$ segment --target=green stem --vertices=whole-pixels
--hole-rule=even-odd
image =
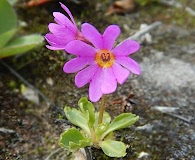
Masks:
[[[95,142],[98,140],[96,140],[96,136],[95,133],[94,128],[90,128],[91,136],[91,137],[94,143]]]
[[[105,107],[105,103],[106,95],[103,95],[101,99],[100,110],[99,111],[99,115],[98,124],[101,124],[102,123],[103,115]]]

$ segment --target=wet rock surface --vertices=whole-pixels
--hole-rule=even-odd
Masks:
[[[163,22],[161,26],[150,32],[152,39],[152,43],[142,42],[140,51],[131,56],[140,63],[142,71],[142,75],[138,77],[132,74],[124,85],[119,85],[116,92],[108,97],[106,110],[111,113],[113,117],[123,112],[132,112],[140,116],[140,119],[133,127],[116,132],[117,139],[122,139],[129,147],[127,150],[127,156],[120,159],[174,159],[187,159],[191,160],[195,159],[194,147],[195,145],[195,44],[195,26],[192,15],[184,14],[180,17],[175,13],[180,10],[173,8],[153,5],[145,8],[141,8],[134,12],[123,15],[113,15],[109,18],[103,17],[104,24],[98,21],[100,17],[96,19],[90,18],[96,26],[99,26],[101,31],[111,23],[118,24],[122,30],[122,34],[119,38],[119,42],[135,33],[139,28],[140,24],[145,23],[150,24],[157,19]],[[51,107],[43,100],[37,105],[24,99],[20,91],[20,85],[24,83],[19,80],[4,67],[0,63],[0,128],[9,129],[14,132],[11,133],[0,130],[0,159],[44,159],[54,152],[50,159],[55,159],[66,158],[66,150],[57,150],[61,147],[58,144],[59,135],[70,125],[59,120],[64,117],[58,111],[63,109],[65,105],[77,107],[77,101],[83,96],[87,96],[87,86],[81,89],[77,89],[74,84],[74,75],[68,75],[62,72],[61,68],[64,62],[70,58],[69,55],[63,56],[62,52],[57,53],[53,51],[49,51],[43,47],[31,52],[37,56],[28,55],[24,55],[15,59],[9,58],[4,60],[18,72],[28,81],[41,90],[56,106]],[[91,148],[93,159],[109,159],[99,150]],[[36,8],[24,12],[36,17],[35,22],[42,22],[37,17]],[[44,21],[44,30],[41,23],[42,32],[44,35],[47,31],[48,20],[52,21],[52,14],[48,19]],[[48,15],[51,11],[42,6],[42,16]],[[20,15],[26,22],[34,24],[23,15]],[[186,23],[181,23],[182,16],[186,19]],[[33,31],[39,32],[40,28],[36,27]],[[132,98],[127,98],[129,94],[133,94]],[[52,83],[48,83],[48,77]],[[98,104],[94,105],[98,110]],[[23,13],[20,9],[18,13]],[[146,10],[151,11],[146,14]],[[33,58],[33,62],[28,60]],[[166,110],[161,109],[166,106]],[[103,14],[98,12],[97,15]],[[29,61],[26,65],[25,61]]]

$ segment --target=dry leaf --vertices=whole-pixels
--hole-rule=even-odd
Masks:
[[[52,1],[50,0],[31,0],[25,4],[24,3],[24,7],[32,7],[41,5],[47,2]]]
[[[134,0],[120,0],[115,2],[114,3],[114,4],[108,8],[108,10],[105,15],[107,16],[115,13],[119,13],[122,14],[130,12],[134,10],[135,8],[135,4]]]

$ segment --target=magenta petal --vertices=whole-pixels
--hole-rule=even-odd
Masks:
[[[53,34],[48,33],[48,34],[45,35],[45,38],[50,45],[58,47],[57,46],[63,47],[61,46],[65,47],[67,44],[68,43],[73,40],[74,40],[74,37],[65,36],[67,37],[65,37],[57,36]]]
[[[101,87],[100,87],[102,83],[103,78],[102,69],[98,67],[98,68],[92,79],[90,83],[89,90],[89,98],[92,102],[96,102],[100,100],[99,99],[102,97],[103,94],[101,90]]]
[[[64,65],[63,70],[64,72],[68,73],[72,73],[77,72],[85,67],[90,64],[93,63],[93,59],[91,57],[85,58],[87,57],[81,58],[83,57],[77,57],[79,58],[75,58],[69,61]]]
[[[132,59],[128,57],[116,57],[116,62],[120,64],[129,70],[133,73],[138,75],[142,73],[141,72],[140,67],[138,63]]]
[[[84,37],[90,41],[97,49],[101,49],[103,48],[103,44],[102,41],[103,43],[103,38],[101,34],[99,33],[95,27],[88,23],[84,23],[83,25],[82,23],[81,31]]]
[[[103,37],[103,47],[109,50],[113,48],[116,38],[119,36],[120,32],[120,28],[116,25],[112,25],[108,26],[104,32]]]
[[[64,4],[60,3],[61,7],[64,9],[71,19],[74,24],[76,25],[76,24],[72,15],[70,11]]]
[[[62,27],[62,26],[55,23],[49,23],[48,27],[51,33],[55,33],[53,34],[59,35],[63,34],[64,27]]]
[[[49,45],[45,46],[49,49],[54,50],[60,50],[65,49],[65,47],[69,42],[73,40],[73,38],[71,37],[62,37],[56,36],[52,34],[49,34],[49,33],[45,35],[45,37],[46,41],[52,46],[47,46]]]
[[[55,34],[55,35],[63,37],[67,36],[71,37],[69,36],[74,37],[75,37],[77,32],[77,30],[72,30],[74,29],[70,28],[60,25],[54,23],[50,23],[48,26],[49,29],[51,33]]]
[[[106,68],[101,70],[104,70],[102,71],[103,73],[102,72],[103,76],[103,81],[101,87],[102,93],[104,94],[108,94],[112,93],[116,90],[117,86],[117,82],[115,76],[114,76],[112,68]]]
[[[59,48],[61,47],[57,47],[46,45],[47,48],[51,50],[63,50],[64,48],[63,47]]]
[[[118,83],[123,84],[126,80],[128,77],[130,73],[129,70],[126,69],[120,65],[116,63],[112,66],[113,72],[115,77],[118,82]]]
[[[127,40],[125,41],[120,45],[113,49],[112,52],[115,54],[113,55],[120,56],[126,56],[135,52],[139,50],[140,46],[138,42],[131,40]]]
[[[96,71],[98,67],[95,63],[94,65],[90,65],[90,66],[77,73],[77,74],[75,78],[75,83],[79,88],[85,85],[89,82],[90,82]]]
[[[55,17],[54,20],[60,25],[68,27],[73,29],[77,29],[76,25],[71,21],[63,14],[59,12],[53,12],[53,16]]]
[[[94,56],[96,52],[95,48],[94,48],[87,44],[83,42],[78,40],[74,40],[67,44],[65,50],[69,53],[79,56],[94,57]]]
[[[45,38],[47,41],[51,46],[47,45],[45,46],[49,49],[54,50],[60,50],[65,49],[65,46],[67,45],[60,45],[53,42],[48,39],[47,38],[46,36]]]

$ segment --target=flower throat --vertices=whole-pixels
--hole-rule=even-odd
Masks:
[[[112,66],[114,62],[115,58],[114,54],[108,50],[101,50],[97,52],[95,56],[95,60],[98,65],[103,68],[108,68]]]

